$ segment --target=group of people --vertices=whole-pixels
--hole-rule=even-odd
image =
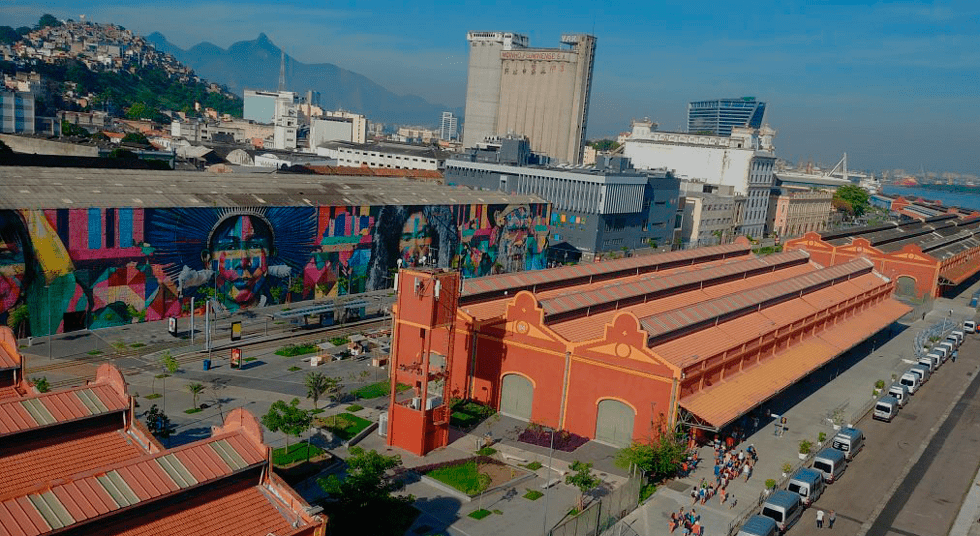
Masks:
[[[823,528],[823,524],[826,517],[828,524],[828,528],[832,529],[836,520],[836,515],[834,510],[829,510],[829,513],[827,514],[821,509],[816,512],[816,528]]]
[[[683,526],[685,536],[703,536],[704,532],[703,526],[700,523],[700,516],[693,507],[689,512],[685,512],[685,508],[681,507],[679,512],[672,512],[670,516],[669,529],[672,534],[679,526]]]

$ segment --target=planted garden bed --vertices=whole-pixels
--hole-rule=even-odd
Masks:
[[[545,428],[539,425],[531,424],[518,436],[518,440],[522,442],[546,448],[552,447],[552,431]],[[565,452],[572,452],[589,441],[588,438],[583,437],[567,431],[560,430],[553,432],[553,445],[555,449]]]
[[[356,436],[365,429],[372,424],[372,422],[347,412],[316,419],[317,426],[328,430],[341,439],[348,441]]]
[[[444,462],[427,466],[417,467],[415,471],[425,476],[447,485],[471,497],[478,495],[488,490],[499,487],[530,474],[526,471],[503,463],[498,460],[484,456],[478,456],[469,458]]]

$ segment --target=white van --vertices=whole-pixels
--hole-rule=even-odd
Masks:
[[[791,492],[796,493],[800,496],[805,506],[809,506],[819,499],[825,489],[825,485],[822,474],[818,471],[810,468],[800,468],[793,475],[787,483],[787,490]]]
[[[890,386],[887,392],[887,395],[895,397],[899,402],[900,406],[905,406],[910,396],[910,391],[908,387],[900,383],[895,383]]]
[[[963,331],[967,334],[971,334],[976,333],[976,322],[971,320],[966,320],[968,321],[964,321],[963,327]]]
[[[780,533],[775,520],[769,517],[765,517],[760,515],[753,515],[743,524],[736,536],[776,536]]]
[[[956,339],[957,346],[961,345],[964,339],[964,332],[957,330],[953,330],[947,338],[952,338]]]
[[[930,354],[926,356],[920,357],[917,361],[918,365],[928,369],[930,372],[935,372],[938,368],[941,357],[936,354]]]
[[[783,490],[777,490],[773,492],[762,506],[761,515],[773,519],[776,523],[781,533],[784,533],[797,522],[800,518],[804,509],[801,498],[798,494]]]
[[[917,390],[921,384],[919,376],[910,372],[906,372],[900,377],[899,382],[901,385],[907,388],[910,394],[914,394]]]
[[[900,405],[899,401],[894,396],[883,396],[875,403],[873,414],[873,419],[889,422],[898,414]]]
[[[924,384],[928,381],[931,374],[929,367],[922,365],[913,365],[909,370],[909,372],[919,375],[920,384]]]
[[[941,344],[934,347],[930,352],[930,354],[939,354],[941,358],[941,362],[942,362],[949,358],[951,353],[947,347]]]
[[[946,350],[946,354],[944,357],[944,361],[950,357],[952,353],[956,350],[957,347],[955,343],[955,338],[952,342],[948,339],[938,344],[939,348]]]
[[[856,428],[848,427],[840,430],[832,439],[831,446],[835,449],[842,451],[848,460],[852,459],[862,450],[864,443],[864,436],[862,431]]]
[[[844,453],[837,449],[828,447],[819,452],[813,459],[813,463],[812,468],[822,473],[825,482],[832,483],[840,478],[846,469],[847,460]]]

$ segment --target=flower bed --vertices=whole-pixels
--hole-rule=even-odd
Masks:
[[[522,431],[518,438],[519,441],[538,446],[550,448],[552,444],[552,432],[538,425],[532,424]],[[566,452],[572,452],[589,441],[587,438],[563,430],[553,432],[554,449]]]
[[[474,496],[487,490],[498,487],[528,474],[525,470],[518,469],[486,456],[477,456],[469,458],[449,461],[414,468],[415,472],[427,476],[454,488],[470,496]]]

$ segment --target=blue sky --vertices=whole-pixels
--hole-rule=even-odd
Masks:
[[[294,57],[306,63],[330,62],[366,75],[397,93],[413,93],[450,106],[464,106],[466,75],[466,31],[514,31],[529,34],[533,46],[556,46],[562,32],[595,32],[598,42],[588,137],[609,136],[628,129],[630,119],[648,116],[667,130],[682,129],[688,100],[753,95],[769,104],[767,119],[777,131],[777,154],[790,160],[809,159],[832,164],[847,150],[852,168],[948,171],[980,175],[980,74],[980,2],[720,2],[700,1],[607,3],[572,0],[544,3],[496,2],[398,2],[196,1],[142,1],[90,0],[82,10],[76,1],[52,0],[42,4],[23,0],[0,0],[0,25],[33,24],[43,11],[75,20],[83,12],[90,20],[118,23],[145,35],[157,30],[184,49],[205,39],[223,47],[264,33]]]

